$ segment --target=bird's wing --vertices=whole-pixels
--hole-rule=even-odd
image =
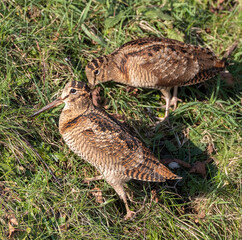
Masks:
[[[135,54],[135,53],[129,55],[128,59],[126,64],[129,65],[129,72],[130,78],[135,78],[139,81],[146,81],[147,87],[170,87],[182,85],[188,79],[192,79],[199,71],[199,65],[197,59],[193,53],[187,49],[181,46],[171,45],[153,45],[155,46],[150,46],[145,49],[140,53]]]
[[[87,142],[93,145],[97,150],[102,152],[110,156],[110,157],[117,158],[121,159],[131,154],[136,151],[139,146],[140,142],[137,138],[133,137],[123,125],[118,121],[107,114],[104,114],[101,110],[96,112],[92,112],[87,114],[83,116],[81,122],[82,128],[81,133],[83,138],[85,138]]]
[[[99,157],[105,159],[108,168],[110,168],[120,173],[129,178],[148,181],[163,181],[166,179],[175,179],[177,176],[159,162],[154,156],[150,150],[143,146],[143,144],[135,137],[130,134],[121,123],[104,112],[100,111],[101,112],[90,113],[82,118],[81,124],[84,126],[80,132],[82,138]]]

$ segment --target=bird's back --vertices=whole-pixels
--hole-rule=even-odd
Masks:
[[[204,81],[217,75],[222,70],[225,68],[225,62],[217,58],[209,49],[187,44],[172,39],[162,38],[142,38],[127,43],[122,46],[109,55],[117,69],[114,75],[115,75],[114,80],[119,82],[138,87],[156,88],[180,86],[195,84]]]
[[[80,156],[96,167],[106,178],[111,176],[114,180],[119,178],[123,181],[127,181],[131,179],[162,182],[166,179],[175,179],[179,178],[163,165],[158,160],[149,149],[144,146],[140,140],[130,134],[128,130],[117,120],[99,108],[93,107],[92,108],[79,115],[73,119],[65,119],[64,112],[61,117],[60,126],[60,131],[64,139],[71,149]]]

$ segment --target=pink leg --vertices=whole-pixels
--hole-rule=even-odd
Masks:
[[[177,85],[175,88],[174,86],[173,96],[170,102],[171,103],[169,104],[174,106],[173,111],[176,110],[177,106],[177,101],[183,102],[182,101],[182,100],[177,98],[178,89]]]
[[[125,190],[124,192],[123,184],[121,183],[119,184],[109,184],[112,186],[119,196],[124,202],[126,209],[127,213],[124,218],[124,220],[127,220],[132,218],[135,214],[135,212],[131,211],[129,208],[127,200]]]
[[[169,111],[171,100],[170,88],[165,88],[167,89],[161,89],[161,91],[164,96],[165,101],[166,101],[165,113],[165,117],[166,119],[169,115]]]

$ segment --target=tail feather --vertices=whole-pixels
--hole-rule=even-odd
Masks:
[[[153,155],[150,151],[145,151],[145,149],[143,153],[144,155],[144,160],[135,167],[134,168],[126,169],[125,174],[133,179],[145,181],[160,182],[164,182],[166,179],[171,180],[180,179],[182,178],[173,173],[165,166],[158,161]]]

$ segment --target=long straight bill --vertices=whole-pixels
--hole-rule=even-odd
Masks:
[[[58,106],[63,103],[63,100],[61,98],[57,98],[57,99],[47,105],[38,111],[36,112],[32,115],[30,116],[33,117],[34,117],[45,111],[53,108],[57,106]]]

